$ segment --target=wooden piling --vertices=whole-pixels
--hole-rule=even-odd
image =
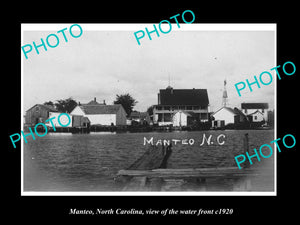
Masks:
[[[160,168],[166,168],[162,166],[164,165],[162,164],[166,164],[167,159],[170,157],[170,149],[168,149],[163,146],[160,148],[156,146],[150,146],[143,155],[132,164],[128,169],[129,170],[148,170]]]
[[[249,140],[248,133],[245,133],[243,141],[244,147],[244,154],[246,158],[246,153],[249,153]],[[246,159],[243,165],[244,168],[248,168],[250,165],[249,161],[247,160]]]
[[[146,152],[129,167],[124,170],[120,170],[117,175],[117,179],[119,177],[127,181],[123,190],[124,191],[180,191],[184,190],[184,186],[194,182],[196,185],[196,190],[201,191],[206,191],[208,184],[207,180],[212,181],[224,182],[224,180],[228,180],[228,183],[240,181],[237,185],[233,187],[233,190],[246,191],[251,190],[251,177],[257,175],[250,166],[249,161],[245,161],[243,170],[241,170],[237,167],[198,168],[170,169],[167,168],[167,162],[171,155],[172,151],[171,146],[162,146],[159,148],[156,146],[151,146]],[[249,151],[249,142],[248,133],[246,133],[243,140],[244,142],[244,154]],[[187,183],[192,180],[193,182]]]
[[[154,146],[150,146],[143,155],[132,164],[126,171],[144,171],[161,168],[167,168],[167,162],[172,152],[171,146],[161,146],[161,148]],[[148,176],[130,176],[124,175],[131,178],[126,181],[126,184],[122,191],[147,191],[148,189],[153,190],[159,190],[163,183],[164,182],[162,178],[155,178],[148,179]],[[122,176],[119,170],[118,176]]]

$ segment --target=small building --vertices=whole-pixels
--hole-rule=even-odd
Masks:
[[[36,104],[26,111],[25,118],[25,125],[28,126],[33,126],[37,124],[38,123],[45,123],[45,120],[49,119],[50,113],[57,112],[59,111],[54,108],[54,107],[47,105],[40,104]]]
[[[225,127],[225,121],[223,120],[212,120],[211,123],[212,121],[211,128],[214,129],[224,129]]]
[[[221,120],[219,121],[224,121],[224,125],[226,126],[232,124],[237,125],[242,123],[246,123],[248,121],[247,118],[239,109],[235,108],[233,109],[229,107],[221,107],[221,108],[212,114],[212,116],[214,119],[216,121]]]
[[[89,121],[88,117],[83,116],[79,115],[72,115],[72,127],[81,128],[89,128],[90,126],[90,119]]]
[[[84,128],[88,128],[90,124],[90,122],[88,118],[82,115],[73,115],[67,114],[70,116],[68,117],[65,115],[59,115],[62,113],[56,112],[50,112],[49,114],[49,118],[55,117],[55,118],[51,120],[53,122],[47,121],[49,122],[45,123],[47,126],[52,127],[52,124],[53,124],[54,127],[67,127]],[[60,116],[60,124],[58,121],[58,117]],[[64,126],[67,125],[68,123],[68,126]],[[62,124],[63,126],[60,125]]]
[[[128,119],[128,123],[126,123],[132,125],[134,124],[149,125],[151,121],[150,117],[148,112],[144,112],[132,111],[130,115],[127,119]]]
[[[209,103],[207,91],[206,89],[174,89],[169,86],[165,89],[161,89],[158,94],[158,104],[153,106],[153,123],[160,126],[171,125],[178,125],[180,120],[178,120],[180,115],[180,111],[182,116],[188,118],[190,114],[190,116],[198,122],[207,122],[209,119],[208,107]]]
[[[267,111],[268,107],[268,103],[242,103],[241,106],[242,111],[245,115],[250,117],[252,120],[252,121],[256,120],[261,117],[258,113],[261,113],[263,117],[263,120],[266,121],[268,120],[268,115]],[[253,116],[258,116],[256,117],[258,118],[253,120]]]
[[[110,105],[102,104],[98,103],[95,98],[94,101],[92,101],[86,104],[81,104],[75,107],[73,111],[69,114],[74,115],[79,115],[84,116],[88,118],[90,122],[90,125],[117,126],[122,125],[126,125],[126,113],[122,105],[120,104]]]
[[[257,110],[258,111],[256,111],[252,113],[247,115],[249,121],[252,122],[265,122],[264,115],[263,113]]]
[[[98,103],[96,99],[96,97],[93,97],[95,98],[86,104],[82,104],[85,105],[106,105],[105,99],[104,101],[103,99],[103,103]],[[80,103],[79,104],[80,106]]]

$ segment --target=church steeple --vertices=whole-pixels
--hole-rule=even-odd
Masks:
[[[228,97],[226,87],[226,85],[227,83],[225,78],[224,83],[223,95],[222,102],[222,106],[225,107],[226,107],[227,103],[227,99]]]

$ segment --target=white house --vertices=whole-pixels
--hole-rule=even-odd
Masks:
[[[173,126],[176,127],[187,126],[188,124],[188,117],[192,117],[191,116],[189,113],[183,111],[180,111],[176,112],[173,116]]]
[[[229,124],[235,124],[245,122],[247,119],[245,115],[239,110],[236,108],[233,109],[229,107],[221,107],[221,108],[212,114],[213,118],[217,121],[219,120],[223,120],[225,122],[225,126]]]
[[[49,112],[49,118],[56,117],[50,121],[52,121],[52,123],[48,120],[45,124],[51,128],[53,123],[53,126],[58,127],[72,127],[73,122],[72,120],[72,116],[68,114],[69,116],[68,118],[68,116],[64,114],[60,115],[62,113],[58,112]],[[60,124],[58,121],[58,116],[59,118]],[[68,126],[64,126],[66,125],[68,124]],[[63,126],[59,125],[62,124]]]
[[[234,118],[235,114],[233,110],[234,109],[232,109],[228,107],[223,107],[221,108],[217,111],[212,114],[212,116],[213,116],[215,120],[223,120],[225,121],[225,125],[232,124],[234,123]]]
[[[193,118],[192,120],[200,122],[207,122],[209,119],[209,114],[208,109],[209,101],[208,96],[207,89],[173,89],[170,85],[165,89],[160,89],[158,95],[158,104],[153,106],[153,123],[162,126],[168,125],[179,126],[179,121],[180,115],[183,117],[181,122],[181,126],[186,126],[188,125],[187,116],[188,115]],[[176,123],[174,125],[174,118]],[[183,125],[183,121],[186,124]],[[182,120],[187,120],[185,122]]]
[[[90,124],[90,122],[88,118],[83,116],[84,115],[73,115],[66,113],[62,114],[59,112],[49,112],[49,119],[54,117],[54,119],[52,119],[46,122],[45,124],[50,127],[54,126],[55,127],[88,127]]]
[[[265,121],[264,114],[261,112],[257,110],[257,111],[254,112],[250,114],[247,114],[249,115],[247,116],[252,118],[252,122],[260,122]]]
[[[259,122],[264,120],[267,121],[268,119],[268,115],[267,111],[268,107],[268,103],[242,103],[241,106],[243,113],[249,117],[249,116],[252,117],[252,121],[255,122]],[[254,119],[252,115],[257,116],[257,119]],[[262,114],[263,118],[264,119],[260,119]],[[261,113],[261,115],[258,114]]]
[[[118,104],[114,105],[99,104],[94,98],[94,101],[92,101],[87,104],[81,104],[75,107],[73,111],[69,114],[74,115],[82,115],[88,118],[90,122],[90,125],[126,125],[126,113],[122,105]]]

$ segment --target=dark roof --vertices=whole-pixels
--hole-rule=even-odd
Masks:
[[[35,105],[28,109],[27,111],[29,111],[35,107],[38,106],[43,108],[50,112],[58,112],[58,110],[53,107],[49,105],[37,104],[35,104]]]
[[[106,105],[106,103],[105,102],[101,103],[96,102],[98,101],[93,100],[85,104],[80,104],[83,105]]]
[[[86,104],[82,104],[85,105],[100,105],[97,101],[93,100],[89,102]]]
[[[96,105],[91,105],[85,104],[87,105],[80,105],[79,107],[83,110],[85,114],[116,114],[120,108],[123,108],[121,104],[111,105],[100,105],[102,104]]]
[[[242,103],[241,106],[242,109],[268,109],[268,103]]]
[[[160,105],[191,105],[208,106],[209,103],[207,89],[176,89],[169,88],[165,89],[161,89],[159,95],[160,101]]]
[[[246,118],[246,116],[242,111],[235,107],[233,110],[234,110],[235,115],[240,115],[242,117]]]

